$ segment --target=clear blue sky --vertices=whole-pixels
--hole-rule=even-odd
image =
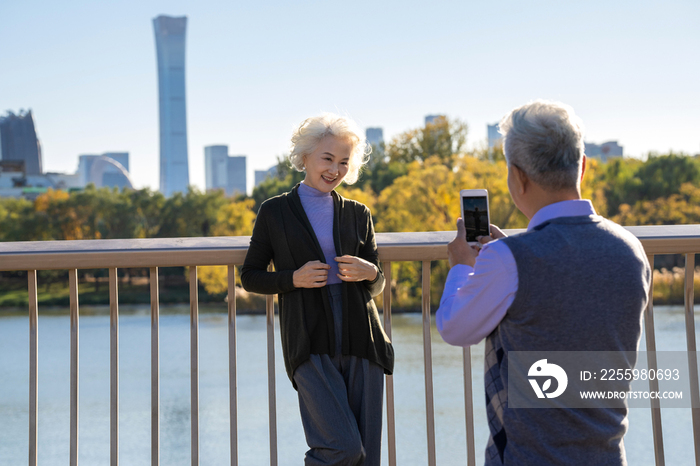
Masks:
[[[651,150],[700,153],[700,4],[697,0],[641,1],[499,1],[351,1],[241,2],[221,1],[147,1],[27,0],[19,2],[0,1],[0,112],[32,108],[47,170],[75,172],[78,154],[128,151],[135,185],[157,188],[159,150],[156,63],[152,19],[160,14],[188,16],[187,45],[187,90],[190,182],[204,188],[204,145],[227,144],[231,155],[247,154],[250,188],[254,169],[267,169],[287,148],[292,128],[305,118],[326,110],[348,114],[362,126],[383,126],[386,139],[422,124],[425,114],[439,113],[465,120],[470,126],[470,144],[484,143],[487,123],[494,123],[508,110],[536,98],[557,99],[572,105],[585,122],[588,142],[620,141],[627,155],[640,156]]]

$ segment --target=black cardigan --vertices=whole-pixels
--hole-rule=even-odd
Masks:
[[[294,288],[293,273],[309,261],[318,260],[325,263],[325,257],[301,203],[297,185],[290,192],[266,200],[260,207],[241,274],[242,285],[247,291],[263,294],[278,294],[282,347],[287,373],[293,384],[293,374],[297,367],[308,359],[310,354],[326,354],[333,356],[335,345],[333,316],[326,288]],[[379,271],[374,281],[342,282],[343,322],[342,354],[364,358],[381,366],[387,375],[393,372],[394,354],[391,343],[381,325],[376,307],[372,298],[382,292],[385,280],[379,261],[370,211],[364,204],[344,198],[333,190],[334,210],[333,235],[337,256],[349,255],[362,258],[376,265]],[[274,262],[275,272],[266,271],[270,260]]]

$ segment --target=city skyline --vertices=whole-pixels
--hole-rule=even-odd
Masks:
[[[392,0],[378,5],[360,1],[348,10],[339,4],[293,5],[278,2],[255,5],[236,5],[215,1],[205,5],[156,1],[145,5],[128,0],[117,5],[96,5],[74,0],[58,5],[41,0],[36,4],[0,4],[0,41],[6,73],[0,73],[0,112],[32,109],[43,152],[44,171],[73,172],[78,155],[111,149],[130,152],[134,185],[158,190],[158,93],[156,57],[151,19],[160,15],[187,16],[187,120],[191,183],[204,190],[204,146],[226,143],[233,153],[248,154],[248,192],[252,187],[253,171],[267,169],[287,150],[292,129],[307,117],[327,110],[351,116],[362,127],[383,127],[386,142],[401,132],[422,126],[425,115],[443,114],[469,123],[469,145],[486,144],[486,125],[498,121],[509,109],[537,98],[559,100],[571,105],[586,124],[586,141],[599,143],[615,140],[633,157],[649,151],[699,153],[700,93],[695,78],[700,66],[692,57],[700,47],[700,37],[692,21],[700,12],[698,2],[672,1],[663,5],[592,2],[575,6],[546,1],[525,6],[514,4],[471,5],[445,1],[413,8]],[[335,18],[331,41],[318,32],[328,17]],[[13,40],[29,28],[34,33],[23,41]],[[373,15],[364,14],[371,4]]]

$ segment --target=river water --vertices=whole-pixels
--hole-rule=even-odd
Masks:
[[[148,306],[133,306],[120,309],[120,464],[137,466],[150,464],[150,315]],[[69,456],[69,374],[70,334],[68,313],[54,310],[39,313],[39,465],[67,464]],[[96,466],[109,464],[109,417],[110,413],[109,358],[109,318],[107,309],[82,307],[80,319],[80,389],[79,463]],[[160,343],[161,359],[161,464],[190,465],[189,315],[187,307],[164,307],[161,311]],[[230,465],[229,430],[227,319],[224,306],[202,308],[200,316],[200,460],[201,465]],[[396,357],[395,378],[397,463],[402,466],[427,464],[427,452],[421,316],[413,313],[393,316],[393,332]],[[265,316],[242,315],[237,318],[238,334],[239,465],[269,465],[268,413]],[[0,465],[26,465],[28,448],[28,321],[26,314],[0,317]],[[436,331],[433,321],[432,340],[436,444],[438,465],[462,465],[466,463],[466,436],[461,349],[447,346]],[[277,327],[276,332],[276,382],[279,465],[300,465],[306,448],[295,393],[285,373]],[[662,409],[666,464],[684,465],[693,463],[691,409]],[[650,409],[630,409],[630,428],[625,440],[629,465],[654,465],[654,456]],[[683,308],[655,308],[658,351],[682,351],[686,350]],[[485,415],[483,383],[483,343],[472,348],[476,455],[481,465],[488,432]],[[387,464],[386,423],[383,438],[383,464]]]

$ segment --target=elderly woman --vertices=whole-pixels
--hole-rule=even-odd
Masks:
[[[304,180],[287,193],[266,200],[260,207],[245,262],[241,271],[242,284],[246,290],[264,294],[278,294],[282,347],[287,372],[298,395],[302,420],[309,449],[305,458],[306,465],[380,465],[383,374],[391,374],[393,367],[393,348],[380,323],[378,313],[372,298],[382,291],[385,281],[379,262],[371,214],[365,205],[341,196],[334,190],[343,180],[350,185],[357,180],[361,166],[366,162],[367,147],[353,121],[330,113],[304,120],[293,134],[290,160],[295,169],[306,172]],[[267,272],[269,262],[274,261],[275,272]]]

